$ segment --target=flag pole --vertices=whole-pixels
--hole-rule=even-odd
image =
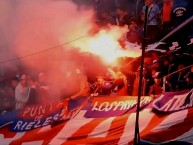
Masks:
[[[138,93],[138,99],[137,104],[136,117],[135,126],[134,141],[134,145],[138,145],[140,144],[140,140],[139,125],[139,118],[140,104],[141,94],[142,86],[143,74],[144,58],[145,54],[146,40],[147,24],[148,7],[146,5],[145,10],[145,17],[144,26],[143,37],[144,35],[142,46],[142,53],[141,60],[140,69],[141,67],[140,72],[139,86]]]
[[[136,18],[138,15],[138,10],[139,0],[136,0],[136,10],[135,14],[136,12]]]

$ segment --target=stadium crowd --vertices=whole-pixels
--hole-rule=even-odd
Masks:
[[[138,95],[140,63],[141,57],[132,59],[122,58],[119,66],[109,67],[105,73],[99,76],[93,76],[96,78],[91,81],[90,76],[80,69],[75,70],[74,76],[75,76],[76,87],[70,92],[68,92],[70,84],[63,88],[59,88],[55,89],[47,80],[46,76],[46,72],[41,72],[34,76],[28,74],[16,75],[10,79],[1,82],[0,89],[0,114],[16,109],[21,109],[26,105],[45,104],[50,102],[52,97],[54,101],[59,101],[66,98],[74,100],[79,97],[85,97],[99,95],[104,95],[117,96],[121,95],[130,96],[136,96]],[[192,22],[190,23],[166,41],[167,45],[163,45],[165,52],[153,51],[149,51],[145,53],[143,73],[142,90],[142,95],[145,96],[150,95],[156,98],[156,97],[164,92],[179,91],[193,88],[193,59],[192,42],[188,44],[193,36]],[[184,21],[192,16],[192,9],[191,11],[192,2],[187,0],[182,1],[168,0],[163,0],[163,4],[160,8],[153,0],[145,0],[144,6],[141,9],[139,16],[133,16],[124,8],[120,7],[115,10],[115,15],[112,15],[106,11],[102,10],[99,14],[97,24],[102,27],[109,25],[128,26],[128,31],[126,41],[130,43],[130,45],[136,43],[140,45],[143,43],[143,32],[146,7],[148,8],[147,19],[148,17],[147,26],[147,30],[146,45],[154,43],[158,41],[168,33],[184,22]],[[176,47],[169,47],[174,41],[180,44]]]

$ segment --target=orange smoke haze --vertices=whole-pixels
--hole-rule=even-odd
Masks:
[[[87,37],[78,41],[72,42],[74,43],[70,44],[78,48],[82,51],[90,52],[97,55],[101,57],[106,64],[111,64],[116,65],[116,59],[120,57],[136,57],[140,55],[140,50],[130,51],[132,49],[124,49],[120,44],[119,40],[123,40],[125,39],[128,28],[126,27],[111,26],[107,28],[104,28],[94,35],[89,37]]]
[[[68,82],[73,80],[72,70],[81,69],[81,63],[84,62],[87,67],[87,73],[94,75],[98,75],[105,71],[105,64],[101,64],[101,58],[106,64],[115,63],[116,58],[123,56],[129,56],[134,57],[140,55],[139,51],[132,52],[128,50],[124,50],[119,43],[119,40],[123,38],[127,30],[126,28],[113,27],[109,27],[94,34],[92,33],[97,27],[95,24],[95,13],[92,8],[84,6],[79,7],[70,1],[64,0],[35,0],[31,1],[27,0],[8,0],[4,1],[0,1],[0,33],[1,31],[0,38],[1,38],[0,45],[0,60],[1,62],[9,60],[5,63],[1,63],[0,70],[1,68],[0,77],[4,77],[7,73],[5,70],[17,73],[24,73],[33,74],[37,72],[46,72],[48,81],[60,85],[62,81],[68,84]],[[16,58],[22,58],[15,61],[8,61]],[[66,79],[63,78],[67,75]],[[20,69],[22,68],[28,68],[26,69]],[[36,55],[29,55],[34,54]]]
[[[74,48],[64,45],[51,49],[51,48],[80,37],[88,34],[89,31],[95,26],[93,22],[94,15],[94,11],[90,8],[84,7],[78,9],[77,5],[76,5],[69,1],[42,0],[35,0],[31,1],[21,0],[11,1],[13,0],[8,0],[6,1],[0,1],[0,16],[2,16],[0,20],[1,32],[0,37],[2,38],[0,43],[1,45],[0,49],[1,53],[0,61],[10,60],[15,58],[22,57],[19,61],[11,61],[7,63],[0,65],[9,66],[15,66],[19,64],[25,64],[27,67],[35,69],[45,69],[49,68],[57,63],[56,61],[62,62],[62,58],[69,58],[70,52],[65,53],[67,47],[69,52]],[[44,51],[44,50],[48,49],[50,51]],[[64,39],[60,40],[61,36]],[[36,53],[36,55],[29,55]],[[37,53],[43,51],[43,53]]]

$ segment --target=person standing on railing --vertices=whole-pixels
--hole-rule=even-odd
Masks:
[[[148,19],[147,24],[147,39],[150,39],[147,41],[149,41],[148,43],[150,44],[155,42],[158,41],[157,34],[159,28],[160,20],[160,11],[159,7],[155,4],[154,0],[145,0],[145,5],[142,9],[143,13],[145,13],[146,7],[146,6],[148,7],[148,11],[147,18]]]

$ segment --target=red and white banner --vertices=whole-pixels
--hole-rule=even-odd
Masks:
[[[19,132],[11,131],[10,128],[11,122],[8,124],[4,124],[0,129],[0,144],[5,145],[28,145],[32,144],[41,145],[59,145],[92,144],[115,145],[132,144],[134,135],[135,126],[135,122],[136,112],[130,112],[123,114],[119,116],[94,118],[86,118],[84,114],[88,111],[86,106],[82,108],[71,118],[50,123],[49,125],[44,126],[27,131]],[[183,144],[193,144],[193,108],[189,108],[171,113],[162,113],[160,112],[156,113],[152,112],[152,108],[148,107],[153,103],[150,102],[148,106],[144,108],[140,111],[139,123],[140,135],[142,143],[157,144],[172,142],[180,142]],[[110,96],[107,97],[111,98]]]
[[[166,92],[162,94],[159,98],[155,100],[153,104],[153,108],[159,111],[164,112],[172,112],[181,110],[193,107],[193,88],[192,90],[188,90],[176,92]]]

